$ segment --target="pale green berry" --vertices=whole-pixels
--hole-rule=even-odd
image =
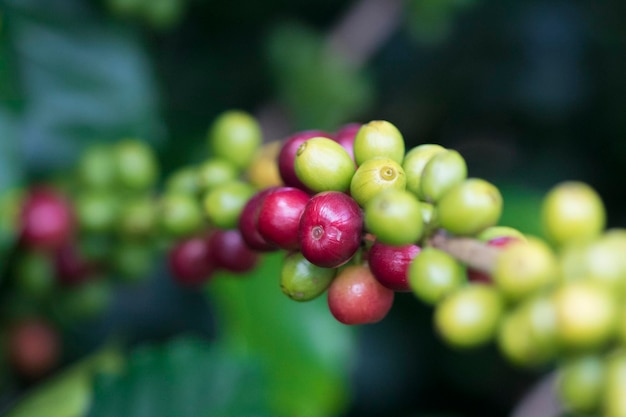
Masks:
[[[405,150],[405,146],[403,137],[399,130],[391,122],[378,120],[364,124],[355,135],[354,146],[354,154],[357,165],[361,165],[366,161],[373,158],[387,158],[401,164],[404,158]]]
[[[436,203],[441,199],[446,192],[456,185],[464,181],[467,176],[467,166],[465,161],[461,155],[455,150],[447,150],[446,152],[442,152],[435,155],[430,159],[423,169],[422,173],[419,196],[420,200]]]

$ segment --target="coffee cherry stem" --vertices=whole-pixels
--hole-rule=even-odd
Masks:
[[[492,273],[499,250],[475,239],[466,237],[457,237],[451,236],[441,231],[432,236],[428,241],[428,245],[437,248],[446,252],[459,261],[472,268],[487,273]]]

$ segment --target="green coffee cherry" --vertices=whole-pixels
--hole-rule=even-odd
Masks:
[[[405,172],[407,179],[406,189],[418,196],[420,195],[421,179],[422,173],[425,166],[434,155],[447,151],[444,147],[434,144],[423,144],[415,147],[408,151],[405,156],[402,165],[402,167]]]
[[[422,173],[419,196],[418,197],[422,200],[435,203],[439,201],[448,190],[465,180],[467,176],[467,166],[465,161],[461,155],[455,150],[448,150],[445,152],[438,153],[432,157],[424,167]]]
[[[132,190],[146,190],[154,186],[158,177],[158,164],[154,152],[146,143],[133,139],[125,139],[116,144],[114,149],[116,162],[118,183],[123,187]]]
[[[548,297],[536,297],[525,302],[514,310],[508,313],[503,320],[498,333],[498,345],[501,352],[510,362],[522,367],[532,367],[544,364],[555,356],[558,346],[556,332],[556,318],[553,304]]]
[[[236,228],[240,214],[248,200],[254,195],[255,191],[254,187],[243,181],[233,181],[217,186],[206,194],[203,200],[203,206],[205,214],[211,224],[219,228],[226,229],[231,229]]]
[[[85,191],[78,195],[75,201],[75,209],[81,229],[90,233],[103,233],[111,231],[115,226],[120,207],[120,202],[117,195],[109,191],[96,191]]]
[[[577,351],[582,350],[596,349],[604,345],[617,334],[618,303],[615,294],[602,284],[587,280],[564,283],[554,291],[553,298],[557,320],[557,333],[560,343],[565,349]]]
[[[426,202],[420,201],[420,211],[424,226],[424,236],[430,236],[439,226],[437,211],[434,205]]]
[[[505,359],[515,365],[522,367],[531,367],[535,365],[537,355],[542,353],[536,350],[536,348],[528,337],[527,333],[526,324],[522,315],[512,312],[505,315],[503,318],[497,334],[497,344],[500,352]]]
[[[562,363],[558,369],[556,389],[560,399],[564,404],[566,408],[576,413],[587,414],[598,412],[600,409],[605,389],[606,368],[604,358],[593,354],[588,354],[571,358]]]
[[[444,251],[432,247],[428,247],[421,250],[413,260],[409,266],[408,275],[409,286],[417,298],[425,303],[433,305],[437,304],[449,294],[455,291],[468,281],[464,267],[455,259]]]
[[[116,184],[116,161],[114,153],[111,147],[104,145],[94,145],[89,147],[81,157],[78,164],[78,176],[81,186],[91,189],[91,190],[113,188]]]
[[[391,159],[381,158],[374,158],[366,161],[358,167],[352,178],[350,184],[350,194],[357,202],[361,207],[365,207],[372,198],[383,191],[391,189],[404,190],[406,185],[406,176],[400,165]]]
[[[437,205],[439,225],[453,234],[462,235],[473,235],[488,227],[493,226],[499,221],[502,211],[502,197],[499,191],[495,186],[484,180],[475,178],[470,178],[454,186],[442,196]]]
[[[165,184],[165,188],[166,192],[181,193],[186,193],[192,195],[196,195],[199,191],[200,187],[199,186],[198,175],[196,167],[188,166],[189,167],[184,167],[177,170],[170,175]]]
[[[294,166],[297,177],[310,189],[316,192],[329,191],[346,191],[350,186],[350,182],[355,172],[354,162],[346,150],[338,143],[330,139],[322,137],[316,137],[306,141],[298,148],[294,162]]]
[[[197,180],[200,190],[204,192],[208,191],[220,185],[236,180],[239,175],[237,167],[232,163],[227,160],[218,158],[210,158],[199,166],[197,172],[198,177]]]
[[[501,315],[503,311],[503,301],[498,291],[491,286],[479,284],[470,284],[459,289],[445,298],[436,306],[434,319],[436,328],[440,335],[447,343],[459,348],[471,348],[486,344],[495,337]]]
[[[615,236],[604,235],[599,238],[582,244],[578,247],[585,247],[579,254],[578,265],[578,277],[600,282],[620,294],[626,294],[626,255],[626,241]]]
[[[513,242],[502,249],[496,260],[492,277],[496,285],[509,300],[516,301],[547,288],[558,281],[558,270],[556,257],[550,248],[541,240],[533,238],[525,242]]]
[[[626,392],[626,351],[621,349],[610,354],[605,363],[604,394],[602,400],[602,412],[603,417],[622,417],[626,416],[626,395],[623,394]]]
[[[156,230],[158,219],[158,215],[157,204],[151,196],[135,196],[125,201],[121,206],[116,224],[117,231],[120,236],[125,239],[144,239],[153,235]]]
[[[325,268],[317,266],[311,263],[299,252],[294,252],[286,256],[283,262],[281,273],[280,285],[282,292],[290,298],[296,301],[309,301],[315,299],[325,292],[330,285],[334,278],[337,270],[333,268]]]
[[[393,124],[387,121],[372,121],[363,125],[356,134],[354,142],[354,154],[356,162],[359,166],[368,160],[374,158],[385,158],[390,159],[399,164],[402,164],[405,152],[405,146],[403,136]]]
[[[541,216],[544,232],[548,239],[556,244],[561,245],[572,240],[588,240],[598,236],[605,227],[606,217],[604,205],[598,194],[586,184],[572,181],[559,184],[550,190],[543,200],[541,211]]]
[[[378,194],[368,202],[365,208],[364,216],[366,228],[377,237],[377,239],[383,243],[390,245],[401,245],[414,244],[421,238],[424,227],[420,209],[420,203],[414,195],[407,191],[393,189],[389,189]]]
[[[159,205],[158,219],[162,229],[167,235],[174,237],[186,236],[194,233],[200,230],[203,224],[203,217],[200,205],[195,198],[186,194],[172,193],[166,193],[161,198]]]
[[[626,346],[626,306],[620,305],[618,308],[618,318],[617,320],[618,324],[617,331],[619,340],[623,346]]]
[[[239,169],[242,170],[249,165],[262,142],[262,133],[258,122],[254,117],[247,113],[242,111],[232,110],[223,113],[216,118],[211,127],[209,133],[209,138],[210,148],[215,156],[222,158],[230,162]]]

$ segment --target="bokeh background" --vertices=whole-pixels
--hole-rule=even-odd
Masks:
[[[506,202],[502,223],[540,235],[537,207],[547,188],[568,178],[587,182],[600,192],[607,206],[610,226],[625,226],[626,128],[626,3],[620,1],[360,0],[260,0],[0,0],[0,194],[40,180],[71,174],[70,168],[89,145],[133,136],[149,142],[158,153],[162,176],[208,156],[206,132],[212,120],[225,109],[242,109],[259,117],[267,141],[279,140],[296,131],[315,128],[332,131],[347,123],[384,119],[395,123],[409,146],[433,142],[459,150],[468,162],[470,175],[486,178],[499,186]],[[132,371],[107,379],[90,379],[88,415],[166,416],[164,402],[185,402],[157,381],[174,377],[183,392],[196,390],[205,400],[177,415],[379,417],[508,416],[529,390],[551,369],[519,370],[504,362],[493,347],[459,353],[443,345],[432,331],[430,310],[408,294],[400,294],[389,316],[379,324],[353,329],[332,323],[322,301],[303,306],[282,300],[271,280],[279,261],[273,257],[250,279],[253,284],[217,284],[205,292],[186,291],[172,285],[163,264],[156,263],[141,286],[115,288],[112,305],[99,319],[64,328],[65,354],[59,371],[118,337]],[[2,378],[0,405],[7,410],[35,385],[6,376]],[[224,335],[249,338],[246,355],[223,346]],[[172,356],[186,363],[186,373],[173,374]]]

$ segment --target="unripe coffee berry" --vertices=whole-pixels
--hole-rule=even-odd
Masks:
[[[432,157],[424,167],[422,173],[419,196],[420,199],[429,202],[437,203],[447,191],[457,184],[461,183],[467,176],[467,166],[465,161],[461,155],[455,150],[448,150],[445,152],[438,153]]]
[[[301,144],[296,153],[294,165],[296,174],[300,181],[307,187],[314,192],[332,191],[344,191],[348,190],[350,186],[350,182],[355,171],[354,161],[343,147],[331,139],[322,137],[316,137],[308,140]]]
[[[406,151],[403,137],[399,130],[390,122],[376,120],[363,125],[356,134],[354,141],[354,156],[356,162],[359,166],[369,159],[380,157],[390,159],[401,165]]]
[[[335,277],[337,270],[333,268],[325,268],[317,266],[308,261],[300,252],[294,252],[285,256],[281,272],[280,286],[283,293],[295,301],[309,301],[318,297],[326,291]]]
[[[248,183],[236,180],[220,185],[209,191],[205,196],[203,200],[203,206],[205,214],[211,224],[219,228],[226,229],[232,229],[236,228],[241,213],[246,203],[255,193],[255,189]]]
[[[200,205],[195,198],[186,194],[172,193],[162,195],[159,205],[158,219],[162,229],[168,236],[178,237],[193,234],[201,229],[203,222],[203,218]]]
[[[498,189],[490,183],[484,180],[476,178],[470,178],[454,186],[442,196],[437,205],[439,223],[441,227],[456,235],[473,235],[488,227],[493,226],[499,221],[502,211],[502,197]]]
[[[498,291],[492,287],[479,284],[470,284],[459,289],[444,299],[436,306],[434,319],[436,328],[443,340],[455,347],[462,348],[472,348],[486,344],[495,337],[504,304]]]
[[[236,180],[239,174],[236,166],[227,160],[218,158],[211,158],[200,164],[197,170],[197,180],[200,191],[206,192],[220,185]]]
[[[542,204],[541,215],[544,233],[554,244],[561,245],[572,240],[588,240],[598,236],[605,227],[606,217],[604,205],[598,194],[586,184],[572,181],[559,184],[549,191]]]
[[[117,172],[117,178],[120,185],[125,188],[132,190],[145,190],[153,186],[156,182],[158,175],[158,164],[153,150],[144,142],[134,139],[126,139],[116,144],[115,149],[115,153]]]
[[[327,133],[320,130],[308,130],[304,131],[298,132],[284,140],[281,147],[278,157],[278,166],[280,175],[285,185],[288,186],[298,188],[308,192],[312,192],[308,188],[298,177],[295,170],[295,160],[298,149],[305,141],[315,137],[330,137]]]
[[[259,125],[256,119],[247,113],[242,111],[231,110],[221,114],[216,118],[211,127],[209,133],[209,139],[210,147],[214,155],[231,162],[239,169],[244,169],[249,165],[262,142],[262,133]]]
[[[574,350],[587,350],[600,348],[615,336],[617,331],[618,308],[617,297],[605,286],[596,282],[585,280],[581,280],[561,285],[555,292],[552,299],[555,307],[557,322],[557,332],[558,340],[565,349]]]
[[[366,161],[358,167],[351,180],[350,187],[350,195],[357,201],[361,207],[365,207],[370,200],[378,194],[386,190],[391,189],[404,190],[406,185],[406,176],[400,165],[391,159],[381,158],[374,158]]]
[[[402,190],[390,189],[380,193],[370,200],[365,207],[365,223],[367,230],[375,235],[379,241],[386,244],[393,245],[406,245],[416,243],[422,236],[424,227],[420,207],[420,203],[412,193]]]
[[[558,268],[555,255],[549,247],[542,241],[538,239],[528,239],[527,243],[520,241],[510,243],[498,254],[492,274],[493,281],[505,296],[512,301],[519,300],[556,283],[558,279]]]
[[[418,299],[425,303],[433,305],[439,302],[449,294],[455,291],[467,281],[465,271],[461,264],[455,259],[444,251],[431,247],[426,247],[414,258],[409,267],[408,272],[408,279],[410,288]]]
[[[402,167],[405,172],[407,179],[406,189],[417,196],[420,196],[421,179],[422,173],[425,166],[434,155],[447,151],[444,147],[434,144],[423,144],[415,147],[408,151],[405,156],[402,165]]]

